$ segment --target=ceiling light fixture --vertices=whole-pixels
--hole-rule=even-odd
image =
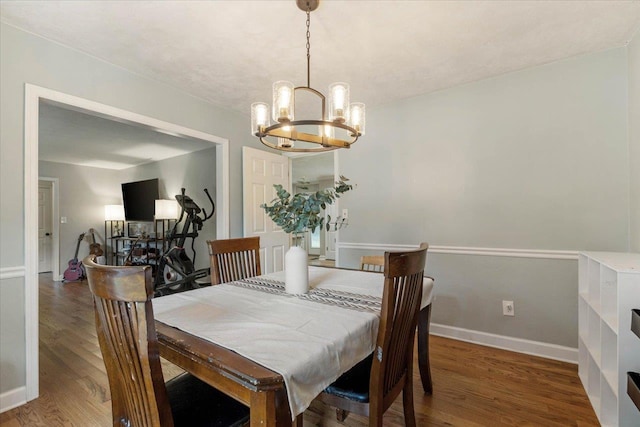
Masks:
[[[318,152],[350,147],[361,136],[365,134],[365,105],[361,103],[349,103],[349,85],[345,83],[334,83],[329,86],[328,109],[326,109],[325,95],[310,86],[310,13],[318,8],[320,0],[296,0],[297,6],[306,13],[307,85],[298,87],[287,81],[278,81],[273,84],[273,101],[271,115],[276,124],[270,125],[269,105],[261,101],[251,104],[251,124],[252,134],[260,139],[263,144],[277,150],[293,152]],[[320,119],[309,119],[297,120],[295,98],[298,91],[305,91],[321,99],[321,110]],[[304,143],[295,146],[295,141]]]

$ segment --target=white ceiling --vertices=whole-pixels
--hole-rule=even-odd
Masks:
[[[311,86],[325,93],[330,82],[343,81],[351,84],[351,100],[364,102],[370,107],[582,54],[626,45],[640,26],[640,1],[390,1],[324,0],[311,16]],[[300,86],[306,85],[305,17],[292,0],[248,1],[4,1],[0,2],[0,18],[7,23],[79,50],[111,63],[178,88],[217,105],[248,114],[250,103],[258,101],[270,102],[272,83],[277,80],[289,80]],[[67,135],[72,129],[64,123],[48,123],[45,115],[45,125],[56,129],[60,146],[51,145],[48,153],[41,151],[49,159],[81,156],[77,148],[89,149],[88,141],[119,140],[114,136],[85,135],[86,129]],[[129,160],[144,162],[151,151],[159,153],[160,149],[124,154],[131,159],[121,162],[119,147],[95,166],[122,168]],[[52,111],[51,118],[87,124],[90,119],[73,117],[73,113]],[[60,157],[63,144],[74,148]],[[136,135],[147,141],[149,136]],[[164,144],[174,150],[176,145]]]
[[[119,170],[215,147],[210,142],[185,138],[179,138],[141,127],[114,121],[75,111],[68,110],[57,106],[41,103],[39,119],[39,160]]]

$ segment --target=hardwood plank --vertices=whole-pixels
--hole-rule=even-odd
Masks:
[[[438,337],[431,335],[429,344],[434,395],[425,395],[420,382],[416,357],[414,372],[414,394],[417,425],[422,426],[566,426],[587,427],[599,425],[577,375],[576,365],[511,352]],[[0,427],[111,426],[111,408],[108,384],[97,341],[94,324],[93,305],[86,282],[60,284],[52,282],[50,274],[42,274],[40,278],[40,398],[0,415]],[[335,410],[319,402],[314,402],[304,415],[304,426],[336,427],[340,426],[363,427],[368,425],[367,418],[350,414],[343,423],[335,420]],[[405,426],[400,396],[384,416],[384,425],[392,427]],[[163,360],[163,369],[166,380],[180,373],[181,369]]]

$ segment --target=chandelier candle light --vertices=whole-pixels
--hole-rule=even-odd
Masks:
[[[281,151],[298,152],[318,152],[350,147],[361,136],[365,134],[365,103],[350,103],[350,92],[348,84],[342,82],[334,83],[329,86],[328,109],[327,108],[324,95],[310,86],[310,13],[318,8],[320,0],[296,0],[297,6],[307,14],[306,24],[307,76],[307,85],[298,87],[287,81],[278,81],[273,84],[273,102],[270,115],[276,124],[271,125],[268,103],[256,102],[251,105],[251,131],[264,145]],[[321,120],[313,119],[296,120],[296,111],[295,96],[298,91],[305,91],[321,99]],[[298,141],[304,144],[295,145]]]

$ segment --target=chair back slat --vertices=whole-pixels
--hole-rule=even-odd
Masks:
[[[160,362],[151,301],[153,293],[153,284],[150,267],[116,267],[102,266],[95,263],[95,256],[90,256],[83,260],[90,289],[93,295],[96,318],[96,330],[107,372],[111,394],[114,424],[142,426],[173,426],[173,422]]]
[[[418,250],[402,252],[385,252],[385,280],[380,323],[370,381],[370,394],[372,398],[379,395],[383,402],[371,402],[376,406],[387,406],[385,396],[397,395],[398,389],[403,386],[405,381],[411,381],[414,336],[422,297],[422,284],[426,260],[427,244],[422,244]]]
[[[220,240],[208,241],[211,264],[211,272],[212,284],[219,284],[261,275],[259,246],[260,244],[259,237],[247,237],[249,238],[226,239]]]
[[[383,255],[371,255],[367,256],[361,256],[360,270],[365,271],[380,272],[380,273],[384,272],[385,258]]]

